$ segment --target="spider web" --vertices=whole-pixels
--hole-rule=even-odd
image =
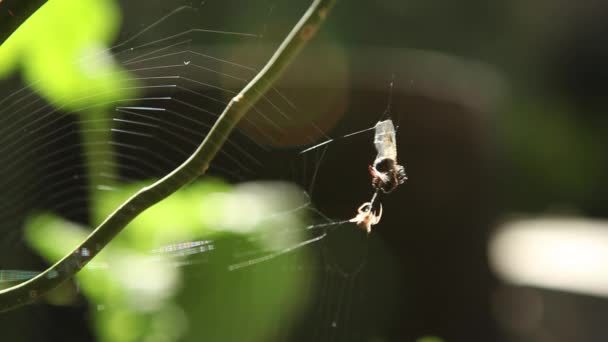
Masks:
[[[123,3],[124,24],[116,44],[109,51],[99,51],[84,60],[94,66],[109,57],[129,74],[122,98],[98,105],[54,106],[35,93],[33,85],[18,86],[20,79],[5,81],[6,88],[18,89],[1,100],[0,117],[2,167],[0,178],[1,197],[0,216],[2,240],[1,269],[27,269],[17,276],[30,277],[32,270],[45,268],[23,241],[21,228],[30,212],[38,210],[52,211],[72,221],[90,225],[98,224],[90,212],[91,199],[98,192],[112,192],[116,183],[158,179],[182,163],[200,143],[228,102],[257,73],[309,2],[261,1],[232,1],[171,1],[154,4],[131,1]],[[227,249],[233,256],[235,268],[222,268],[223,276],[234,278],[234,282],[280,264],[284,272],[300,272],[310,282],[303,287],[309,300],[305,313],[294,323],[277,324],[276,340],[356,341],[369,339],[369,332],[363,329],[366,264],[371,249],[369,239],[354,224],[345,222],[371,191],[368,178],[361,186],[361,195],[344,194],[336,220],[331,220],[322,205],[315,205],[315,193],[319,187],[327,188],[340,181],[340,172],[323,168],[325,159],[340,158],[339,141],[300,155],[306,146],[329,138],[328,131],[340,117],[340,99],[318,99],[322,91],[304,91],[298,83],[296,72],[292,71],[246,116],[211,165],[208,175],[220,177],[236,184],[253,180],[284,180],[298,183],[305,192],[304,201],[285,211],[307,214],[311,223],[306,232],[277,231],[272,234],[294,235],[297,240],[283,250],[272,252],[247,249],[248,244],[229,246],[207,242],[160,248],[155,252],[172,252],[189,258],[187,277],[197,277],[196,267],[214,262],[213,251]],[[230,330],[239,319],[246,324],[253,324],[246,309],[225,319],[225,325],[214,327],[219,331]],[[372,136],[363,134],[370,141],[369,150],[360,152],[370,162],[373,155]],[[311,253],[315,262],[302,264],[298,253]],[[242,288],[235,290],[245,304],[251,294]],[[109,115],[90,115],[110,106]],[[97,174],[90,174],[88,167],[96,163]],[[103,99],[106,94],[94,93],[86,96]],[[310,67],[305,59],[297,63]],[[38,312],[41,321],[49,318]],[[344,172],[352,167],[344,164]],[[324,204],[334,204],[334,198]]]

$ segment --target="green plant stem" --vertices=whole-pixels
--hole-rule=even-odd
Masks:
[[[5,0],[0,2],[0,45],[20,26],[45,3],[48,1],[46,0]]]
[[[13,287],[0,291],[0,311],[6,311],[34,301],[61,283],[74,275],[99,252],[140,213],[168,196],[206,172],[210,163],[222,146],[238,122],[272,86],[308,41],[312,38],[336,0],[314,0],[314,1],[262,69],[229,103],[196,151],[182,164],[165,177],[150,185],[143,188],[130,198],[111,214],[71,253],[34,278]]]

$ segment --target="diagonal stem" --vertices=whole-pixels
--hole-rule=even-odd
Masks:
[[[72,277],[98,253],[139,214],[205,173],[209,165],[239,121],[272,86],[304,46],[313,37],[336,0],[314,0],[308,9],[281,44],[263,68],[229,103],[196,151],[182,164],[165,177],[150,185],[143,188],[126,201],[111,214],[72,252],[37,276],[21,284],[0,291],[0,311],[6,311],[34,301],[64,281]]]
[[[44,4],[48,1],[46,0],[5,0],[0,2],[0,45],[29,18],[33,14]]]

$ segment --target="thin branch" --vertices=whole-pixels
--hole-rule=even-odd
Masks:
[[[4,0],[0,2],[0,44],[4,43],[5,40],[35,12],[48,0]]]
[[[97,254],[130,222],[139,214],[205,173],[209,165],[239,121],[272,86],[308,41],[312,38],[336,0],[314,0],[311,5],[260,72],[229,103],[196,151],[182,164],[165,177],[150,185],[143,188],[124,203],[93,231],[80,246],[38,276],[16,286],[0,291],[0,311],[6,311],[34,301],[64,281],[72,277]]]

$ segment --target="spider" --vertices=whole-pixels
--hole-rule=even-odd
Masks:
[[[348,221],[358,224],[356,225],[365,230],[369,234],[371,231],[371,227],[379,223],[382,215],[382,207],[381,203],[378,211],[372,211],[372,202],[366,202],[359,207],[357,211],[357,215]]]

